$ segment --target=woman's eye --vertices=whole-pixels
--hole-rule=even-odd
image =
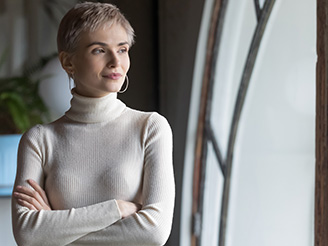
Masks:
[[[121,48],[119,51],[119,53],[124,53],[128,52],[128,49],[126,48]]]
[[[91,52],[94,54],[98,54],[106,52],[103,50],[105,49],[100,48],[96,49],[95,49]]]

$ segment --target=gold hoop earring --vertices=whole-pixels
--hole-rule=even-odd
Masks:
[[[125,76],[126,82],[126,88],[125,86],[124,90],[120,91],[122,90],[118,91],[118,93],[124,93],[128,88],[129,84],[129,80],[127,75]]]

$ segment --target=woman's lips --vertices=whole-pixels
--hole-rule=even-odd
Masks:
[[[110,74],[103,76],[105,77],[113,80],[117,80],[121,78],[123,76],[119,73],[110,73]]]

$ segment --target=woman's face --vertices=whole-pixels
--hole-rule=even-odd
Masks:
[[[124,28],[120,24],[115,24],[109,27],[105,26],[93,32],[86,32],[82,33],[78,42],[77,49],[70,60],[73,75],[76,86],[76,92],[82,96],[93,97],[101,97],[113,92],[118,92],[124,83],[126,73],[127,73],[130,67],[128,37]]]

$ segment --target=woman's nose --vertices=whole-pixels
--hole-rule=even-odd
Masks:
[[[111,54],[110,56],[109,54],[107,65],[109,67],[115,67],[119,65],[120,61],[119,57],[115,54]]]

